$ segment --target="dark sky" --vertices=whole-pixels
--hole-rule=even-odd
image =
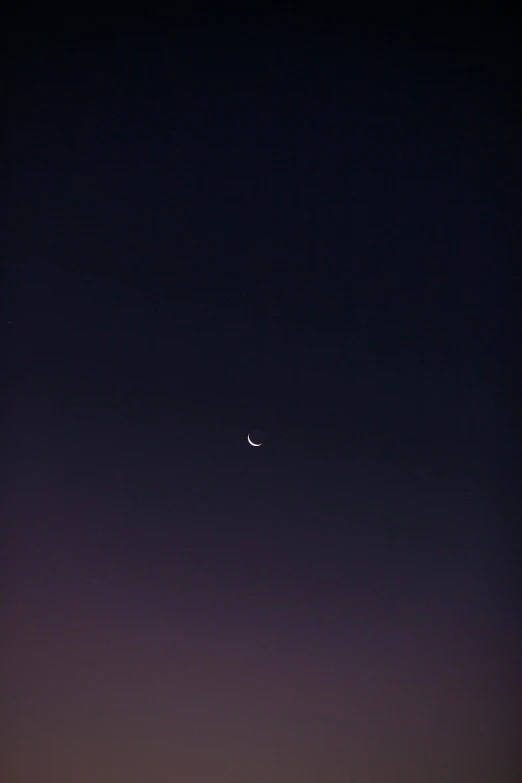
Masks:
[[[3,746],[9,783],[262,782],[385,783],[515,783],[519,695],[515,576],[520,456],[519,382],[520,120],[514,87],[511,21],[378,18],[374,21],[267,18],[216,23],[159,18],[145,22],[16,22],[8,55],[7,299],[1,329],[7,349],[5,516],[8,740]],[[254,450],[245,440],[251,429],[264,431],[264,445]]]

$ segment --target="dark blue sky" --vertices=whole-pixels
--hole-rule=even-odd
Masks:
[[[283,604],[300,629],[299,646],[325,606],[336,607],[325,634],[332,647],[367,621],[386,648],[391,616],[437,618],[449,636],[463,623],[480,662],[493,636],[504,654],[513,642],[515,609],[513,549],[517,514],[520,423],[517,372],[520,228],[519,114],[514,100],[508,30],[488,32],[486,20],[464,27],[399,20],[314,29],[312,18],[297,25],[255,24],[101,25],[74,32],[65,25],[13,36],[9,82],[7,305],[2,328],[8,349],[7,422],[10,483],[6,506],[14,607],[19,592],[45,589],[63,595],[92,583],[94,594],[77,598],[85,615],[114,588],[144,597],[166,622],[160,605],[181,602],[189,614],[213,627],[215,602],[267,614]],[[487,761],[466,767],[461,757],[453,780],[472,780]],[[262,449],[248,448],[246,434],[255,427],[267,434]],[[170,758],[162,769],[170,781],[182,769]],[[124,641],[97,628],[116,649]],[[242,628],[238,608],[232,626]]]

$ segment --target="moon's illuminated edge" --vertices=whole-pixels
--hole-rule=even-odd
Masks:
[[[258,443],[254,443],[250,438],[250,436],[248,433],[247,437],[248,443],[252,446],[256,447],[260,447],[262,444],[263,443],[256,444]]]

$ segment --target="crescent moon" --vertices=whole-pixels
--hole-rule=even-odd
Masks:
[[[259,447],[263,444],[261,443],[254,443],[251,439],[249,433],[247,436],[248,443],[252,446],[257,447]]]

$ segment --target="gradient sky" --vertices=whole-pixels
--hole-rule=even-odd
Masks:
[[[516,569],[520,452],[517,316],[520,238],[520,153],[509,28],[492,29],[487,19],[459,23],[402,20],[320,26],[312,16],[278,24],[273,19],[201,25],[192,20],[121,24],[17,26],[9,52],[7,301],[1,326],[8,352],[6,393],[5,598],[4,735],[1,745],[9,783],[512,783],[519,781],[520,671]],[[247,445],[248,430],[262,429],[267,439],[259,450]]]

